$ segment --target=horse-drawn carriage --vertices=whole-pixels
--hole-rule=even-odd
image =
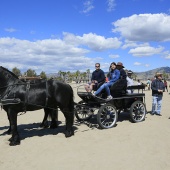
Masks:
[[[123,110],[129,110],[131,117],[133,122],[140,122],[144,120],[146,112],[145,101],[145,93],[139,93],[127,94],[126,92],[127,88],[121,79],[110,88],[113,99],[109,101],[105,100],[106,96],[105,92],[103,92],[98,96],[94,97],[91,93],[79,91],[79,87],[77,94],[83,100],[76,104],[75,105],[73,98],[73,90],[69,84],[63,83],[59,81],[51,80],[43,80],[39,79],[34,81],[24,81],[20,79],[14,74],[5,68],[0,65],[0,104],[6,112],[8,117],[9,123],[9,129],[7,132],[12,134],[12,136],[9,140],[11,146],[20,144],[20,136],[17,129],[17,114],[20,112],[32,111],[40,109],[44,109],[47,114],[51,113],[59,108],[63,113],[66,119],[66,125],[65,136],[68,137],[74,135],[73,125],[74,117],[74,111],[76,116],[80,120],[89,120],[94,113],[94,111],[98,109],[97,120],[101,128],[109,128],[113,127],[116,123],[118,118],[118,114]],[[134,86],[130,89],[143,89],[143,86]],[[56,125],[56,120],[53,116],[51,126]]]
[[[76,118],[80,121],[87,121],[94,115],[96,110],[98,110],[97,115],[97,121],[100,127],[104,129],[108,129],[109,128],[114,127],[118,119],[118,115],[122,112],[120,111],[125,111],[129,112],[130,116],[132,122],[140,122],[144,120],[145,120],[146,111],[145,100],[145,95],[143,92],[144,87],[143,85],[139,85],[131,86],[127,87],[125,83],[120,78],[110,89],[111,93],[113,97],[113,99],[111,100],[107,100],[105,91],[102,91],[100,95],[96,96],[92,95],[92,93],[82,91],[82,86],[81,86],[77,89],[77,93],[80,98],[82,99],[75,107],[75,114]],[[134,92],[136,93],[130,93],[132,94],[127,93],[127,89],[136,91]]]

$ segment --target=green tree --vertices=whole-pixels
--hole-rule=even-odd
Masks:
[[[20,75],[21,77],[21,71],[16,67],[15,66],[12,70],[12,71],[15,75],[19,77]]]
[[[43,71],[40,73],[41,78],[43,79],[47,79],[46,73]]]
[[[36,70],[28,69],[27,72],[24,73],[25,75],[29,77],[33,77],[37,76],[36,72],[34,71]]]

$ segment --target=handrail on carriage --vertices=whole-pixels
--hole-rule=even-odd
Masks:
[[[140,89],[141,91],[142,89],[142,94],[144,89],[145,89],[145,86],[143,85],[131,85],[133,86],[129,86],[125,89],[130,90],[138,90],[138,94]]]

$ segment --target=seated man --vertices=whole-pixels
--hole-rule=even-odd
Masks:
[[[127,88],[129,86],[133,86],[134,84],[132,77],[131,77],[133,73],[130,69],[127,73],[127,79],[126,77],[127,83]],[[129,93],[133,93],[133,89],[129,89],[128,88],[127,93],[131,94]]]
[[[103,70],[100,69],[100,63],[96,63],[95,66],[96,70],[92,73],[91,83],[90,81],[89,83],[85,85],[85,88],[87,92],[91,92],[92,91],[94,86],[96,86],[100,83],[105,81],[105,75],[103,71]]]
[[[122,68],[124,68],[123,63],[119,62],[118,62],[116,66],[118,67],[116,67],[120,72],[120,79],[126,79],[127,76],[125,70]]]

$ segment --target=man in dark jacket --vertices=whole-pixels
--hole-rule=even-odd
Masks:
[[[94,86],[96,86],[100,83],[105,81],[105,75],[103,71],[103,70],[100,69],[100,63],[96,63],[95,65],[95,69],[97,70],[93,71],[92,75],[91,82],[88,83],[90,84],[85,85],[85,88],[87,92],[91,92]]]
[[[162,101],[163,93],[165,89],[164,83],[162,81],[162,74],[160,73],[156,73],[155,79],[153,80],[151,84],[152,94],[152,108],[151,115],[157,114],[155,115],[163,116],[161,115],[161,111]]]
[[[120,79],[122,79],[126,80],[127,75],[124,69],[122,68],[124,68],[123,63],[119,62],[117,64],[117,68],[120,72]]]
[[[117,68],[120,72],[120,79],[119,77],[121,84],[121,86],[124,88],[122,90],[127,88],[127,78],[126,80],[127,76],[127,75],[124,69],[123,63],[122,62],[118,62],[116,66]]]

